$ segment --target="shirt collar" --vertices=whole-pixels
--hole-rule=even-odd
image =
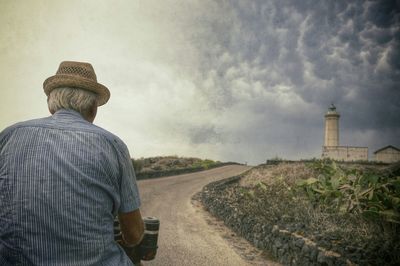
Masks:
[[[57,119],[58,118],[69,118],[78,119],[82,119],[86,121],[80,113],[74,110],[70,109],[60,109],[53,114],[53,118]]]

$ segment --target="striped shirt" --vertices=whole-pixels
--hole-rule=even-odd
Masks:
[[[129,212],[139,208],[140,202],[135,175],[127,147],[121,140],[112,134],[84,120],[80,114],[74,111],[62,109],[50,117],[19,123],[0,132],[0,265],[133,265],[114,239],[113,220],[117,212]]]

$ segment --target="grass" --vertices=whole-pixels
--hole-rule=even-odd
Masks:
[[[360,212],[339,212],[336,208],[332,208],[332,200],[323,201],[311,200],[306,191],[297,185],[300,180],[304,181],[311,178],[316,179],[321,175],[321,170],[304,163],[284,164],[273,166],[264,165],[251,169],[241,180],[239,186],[228,188],[227,195],[237,195],[236,202],[243,213],[272,224],[278,224],[292,232],[296,232],[316,242],[321,246],[340,252],[350,249],[363,253],[372,264],[399,262],[400,245],[399,236],[399,226],[395,223],[389,223],[383,219],[368,219]],[[355,167],[360,171],[360,166]]]
[[[189,158],[174,156],[158,156],[156,157],[142,158],[136,159],[132,159],[132,160],[136,173],[146,172],[163,171],[174,170],[192,168],[199,168],[208,169],[213,166],[222,163],[220,162],[207,159],[203,160],[204,159],[189,157]]]

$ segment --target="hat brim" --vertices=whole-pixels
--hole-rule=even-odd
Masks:
[[[96,93],[98,96],[98,106],[104,105],[108,101],[110,97],[110,93],[107,87],[90,79],[83,78],[74,76],[62,74],[57,74],[46,79],[43,84],[43,89],[47,96],[48,96],[53,89],[63,87],[70,87],[84,89]]]

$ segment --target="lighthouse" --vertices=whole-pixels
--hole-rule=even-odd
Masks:
[[[336,106],[332,103],[325,115],[325,131],[324,146],[327,147],[335,147],[339,146],[339,119],[340,115],[336,110]]]
[[[339,146],[339,122],[340,114],[336,111],[336,107],[332,103],[328,110],[325,114],[325,131],[324,144],[322,154],[322,158],[329,158],[334,160],[343,161],[368,161],[368,147],[343,146]]]

